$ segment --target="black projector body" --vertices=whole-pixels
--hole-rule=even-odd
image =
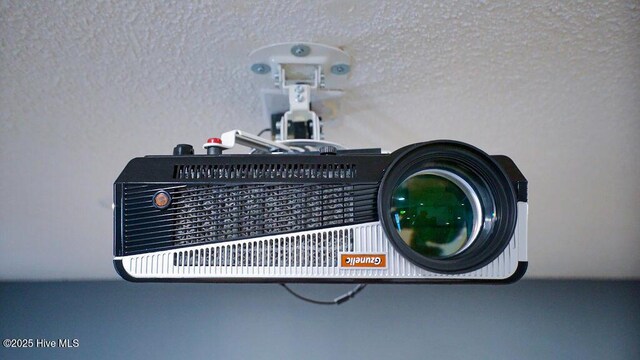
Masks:
[[[248,282],[325,282],[363,283],[378,282],[438,282],[507,283],[521,279],[527,268],[527,182],[513,162],[505,156],[490,156],[471,146],[460,142],[441,140],[410,145],[389,154],[373,149],[283,154],[149,156],[131,160],[114,184],[114,265],[122,278],[133,281]]]

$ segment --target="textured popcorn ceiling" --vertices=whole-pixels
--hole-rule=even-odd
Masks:
[[[353,56],[351,87],[341,102],[339,118],[324,125],[327,138],[351,147],[378,146],[391,150],[412,142],[442,138],[467,141],[491,153],[511,155],[530,181],[529,277],[579,277],[640,278],[640,2],[566,2],[528,1],[499,3],[331,1],[256,2],[230,1],[197,4],[184,1],[0,1],[0,13],[0,261],[0,279],[96,279],[117,278],[112,266],[112,183],[130,158],[147,154],[168,154],[179,141],[199,146],[205,138],[233,128],[257,131],[266,126],[247,56],[253,49],[276,42],[311,41],[341,46]]]

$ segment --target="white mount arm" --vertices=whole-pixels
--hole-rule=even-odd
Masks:
[[[311,108],[311,99],[313,91],[314,99],[318,99],[318,91],[325,93],[340,93],[347,81],[347,76],[350,71],[350,56],[341,49],[321,44],[307,43],[281,43],[267,46],[256,50],[249,55],[252,62],[251,69],[263,83],[262,87],[281,92],[288,97],[288,109],[276,125],[280,134],[275,134],[276,142],[239,130],[233,130],[222,134],[221,139],[213,138],[203,146],[209,154],[221,154],[222,150],[232,148],[237,144],[249,147],[260,153],[286,153],[310,151],[323,151],[321,147],[329,147],[337,150],[345,148],[337,144],[323,140],[320,118]],[[302,123],[306,124],[311,121],[310,138],[289,138],[288,127],[289,123]],[[269,116],[282,111],[269,112]]]

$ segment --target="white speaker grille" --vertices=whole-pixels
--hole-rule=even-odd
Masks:
[[[526,247],[527,203],[518,203],[518,224],[513,238],[503,253],[487,266],[467,274],[448,275],[429,272],[411,263],[393,248],[386,236],[379,222],[377,222],[295,233],[218,243],[116,258],[122,261],[124,269],[134,278],[149,279],[225,279],[242,278],[351,279],[495,279],[505,279],[515,272],[519,261],[526,261]],[[387,255],[387,268],[343,268],[339,266],[339,258],[340,253],[379,253]]]

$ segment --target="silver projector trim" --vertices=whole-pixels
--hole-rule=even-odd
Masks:
[[[514,274],[520,261],[527,261],[527,231],[528,203],[519,202],[517,225],[513,236],[508,246],[493,262],[478,270],[463,274],[442,274],[430,272],[413,264],[396,251],[384,233],[380,222],[375,222],[232,241],[186,247],[177,249],[114,258],[122,261],[123,268],[131,277],[139,279],[199,279],[203,280],[255,278],[302,279],[328,280],[351,279],[480,279],[498,280],[507,278]],[[387,254],[387,268],[341,268],[335,253],[342,254],[355,254],[382,253]],[[277,256],[269,244],[277,241],[288,252],[287,259],[278,261],[277,266],[269,256]],[[322,249],[314,239],[327,239],[328,234],[331,247],[339,249],[330,254]],[[221,266],[208,264],[211,258],[222,254],[232,264]],[[347,246],[335,237],[352,233],[353,237],[352,247]],[[177,265],[175,259],[184,255],[190,264]],[[241,257],[240,252],[248,250],[250,255],[245,258]],[[194,261],[194,254],[202,254]]]

